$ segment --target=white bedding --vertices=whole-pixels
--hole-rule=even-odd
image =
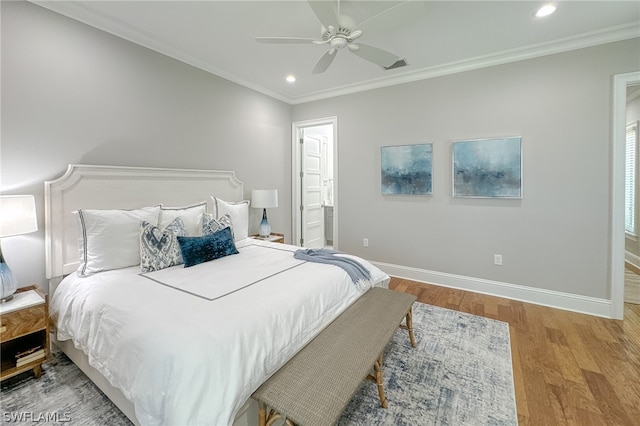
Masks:
[[[73,274],[64,279],[51,299],[50,312],[55,321],[59,340],[72,339],[75,346],[88,355],[89,362],[134,404],[136,416],[142,425],[231,424],[237,411],[256,388],[361,294],[346,272],[336,266],[296,261],[291,252],[299,247],[247,239],[237,243],[239,254],[188,268],[176,267],[143,276],[137,267],[99,273],[90,277],[79,277]],[[365,260],[357,258],[372,272],[372,285],[388,286],[389,277]]]

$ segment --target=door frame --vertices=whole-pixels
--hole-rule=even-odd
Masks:
[[[338,191],[339,187],[338,182],[338,157],[337,116],[332,116],[323,118],[293,122],[292,127],[292,195],[291,210],[292,223],[291,236],[292,234],[291,244],[296,245],[300,245],[301,214],[300,215],[301,195],[300,173],[301,171],[301,150],[299,141],[305,128],[314,127],[325,125],[331,125],[333,130],[333,177],[334,181],[333,192],[334,207],[333,224],[334,235],[333,244],[334,248],[338,248],[338,240],[339,236],[337,231],[338,215]]]
[[[611,162],[612,177],[611,182],[611,210],[610,229],[611,235],[609,268],[611,291],[611,318],[616,319],[623,319],[624,313],[624,272],[625,250],[625,232],[624,209],[625,197],[624,193],[625,179],[625,143],[627,96],[627,85],[640,83],[640,72],[632,72],[613,76],[613,89],[612,136],[613,142]]]

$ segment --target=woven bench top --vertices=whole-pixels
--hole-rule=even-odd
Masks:
[[[308,426],[332,425],[336,422],[398,327],[416,299],[415,296],[382,288],[374,288],[367,292],[330,324],[287,363],[253,393],[252,397],[278,411],[297,424]]]

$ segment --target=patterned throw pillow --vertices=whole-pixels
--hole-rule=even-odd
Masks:
[[[228,227],[231,231],[232,236],[233,234],[233,226],[231,218],[229,214],[227,214],[216,220],[213,214],[205,213],[203,216],[203,224],[202,235],[209,235]]]
[[[237,249],[234,242],[230,227],[227,227],[208,235],[200,237],[190,237],[178,236],[177,239],[179,243],[185,267],[188,267],[238,253]]]
[[[184,224],[181,218],[177,217],[168,225],[162,230],[156,226],[145,221],[140,222],[141,229],[140,240],[141,272],[150,272],[159,270],[173,266],[182,264],[183,262],[177,237],[186,235]]]

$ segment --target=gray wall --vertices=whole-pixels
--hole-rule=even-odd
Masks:
[[[611,162],[611,91],[613,74],[639,70],[638,39],[304,104],[293,107],[29,3],[2,1],[2,130],[0,185],[2,192],[36,194],[41,230],[36,234],[3,240],[3,249],[21,284],[44,284],[43,181],[59,176],[68,163],[106,164],[235,170],[245,185],[246,197],[254,187],[274,187],[280,190],[280,207],[269,214],[273,230],[290,230],[290,122],[338,115],[340,249],[382,262],[600,298],[609,298],[608,272]],[[450,148],[454,140],[517,135],[523,137],[524,165],[524,200],[475,200],[450,198]],[[425,142],[434,143],[434,195],[430,197],[384,197],[380,195],[380,146]],[[503,254],[504,266],[493,266],[493,253]],[[369,238],[370,247],[362,248],[363,237]]]
[[[245,185],[245,196],[249,197],[252,188],[279,188],[280,207],[268,213],[273,230],[290,230],[290,144],[291,106],[167,57],[26,2],[1,2],[2,24],[2,109],[0,190],[7,194],[36,194],[40,230],[37,234],[3,239],[3,251],[21,286],[34,283],[45,288],[44,255],[43,182],[58,176],[72,163],[234,170]],[[255,229],[259,219],[256,210]]]
[[[385,88],[296,106],[293,115],[295,121],[338,115],[338,196],[340,249],[373,260],[415,268],[600,298],[609,298],[610,286],[608,275],[610,206],[612,75],[639,70],[640,60],[637,39]],[[462,199],[451,197],[451,142],[459,140],[522,135],[524,195],[522,200]],[[433,142],[434,155],[434,193],[432,197],[381,196],[380,191],[380,146]],[[493,265],[493,254],[503,254],[503,266]],[[362,247],[363,237],[369,238],[369,248]]]

